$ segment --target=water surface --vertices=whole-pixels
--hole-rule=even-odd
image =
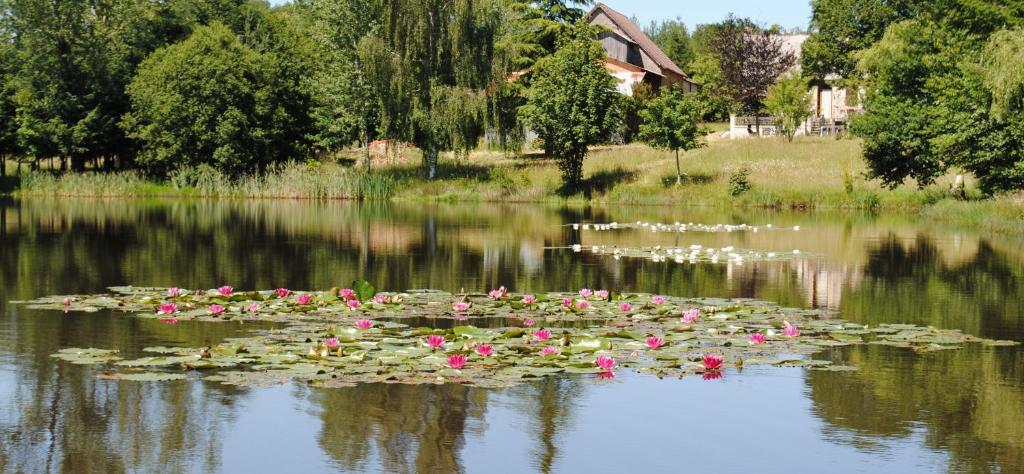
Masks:
[[[975,346],[924,354],[877,346],[841,348],[828,356],[862,368],[852,373],[764,367],[727,371],[724,380],[670,379],[624,374],[611,384],[578,377],[553,378],[501,391],[447,386],[366,385],[347,389],[313,389],[299,384],[255,389],[200,382],[136,383],[94,379],[97,368],[74,366],[48,357],[65,347],[115,348],[134,358],[146,346],[202,346],[261,327],[257,325],[182,323],[172,326],[111,313],[71,314],[29,310],[6,302],[52,294],[102,292],[106,286],[128,284],[154,286],[323,289],[364,277],[383,289],[485,290],[502,284],[516,291],[574,290],[583,287],[696,296],[755,297],[791,306],[831,308],[848,320],[869,324],[902,322],[957,329],[986,338],[1024,340],[1024,246],[1019,238],[990,236],[892,215],[731,212],[666,207],[577,209],[524,205],[369,205],[291,201],[0,201],[0,472],[331,472],[627,472],[638,471],[885,472],[938,471],[1024,471],[1024,350]],[[613,259],[558,248],[573,245],[715,245],[785,252],[799,249],[804,257],[786,262],[696,265]],[[566,223],[633,221],[772,224],[801,231],[715,234],[574,230]]]

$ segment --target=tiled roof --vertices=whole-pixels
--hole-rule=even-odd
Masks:
[[[593,18],[593,16],[598,10],[602,10],[629,39],[636,43],[653,59],[656,64],[664,70],[667,70],[689,79],[687,75],[631,20],[624,15],[599,2],[593,8],[588,15],[588,18]]]

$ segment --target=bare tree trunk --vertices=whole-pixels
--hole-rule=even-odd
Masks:
[[[428,170],[428,180],[432,180],[436,179],[437,173],[438,155],[439,153],[435,145],[431,145],[426,153],[426,163]]]
[[[681,169],[679,155],[679,151],[677,148],[675,151],[675,156],[677,172],[677,179],[676,184],[682,186]]]
[[[6,176],[6,164],[7,156],[5,155],[0,155],[0,177],[5,176]]]
[[[365,124],[361,124],[361,138],[364,144],[365,149],[364,156],[364,163],[365,171],[368,172],[370,171],[371,165],[370,142],[368,138],[368,135]]]

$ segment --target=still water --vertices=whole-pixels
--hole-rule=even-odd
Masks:
[[[664,379],[623,373],[612,383],[563,376],[503,390],[442,386],[367,385],[342,389],[314,389],[298,384],[267,388],[237,388],[199,381],[144,383],[96,380],[96,368],[70,365],[48,356],[66,347],[114,348],[136,358],[146,346],[202,346],[261,327],[254,325],[183,323],[171,326],[112,313],[62,313],[26,309],[6,302],[53,294],[102,292],[106,286],[130,284],[152,286],[324,289],[364,277],[385,291],[418,288],[484,290],[503,285],[515,291],[573,290],[584,287],[693,296],[755,297],[791,306],[833,308],[846,319],[867,324],[902,322],[957,329],[986,338],[1024,340],[1024,241],[924,223],[894,215],[730,212],[680,208],[562,208],[527,205],[382,205],[280,201],[0,201],[0,472],[594,472],[1024,472],[1024,349],[980,346],[921,354],[880,346],[839,348],[833,357],[862,369],[853,373],[765,367],[727,370],[724,380]],[[783,252],[799,249],[803,257],[785,262],[676,264],[611,258],[555,248],[573,245],[715,245]],[[573,230],[567,222],[649,222],[743,223],[802,228],[799,232],[680,234],[627,230],[604,232]]]

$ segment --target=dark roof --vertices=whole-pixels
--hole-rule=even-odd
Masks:
[[[634,42],[649,55],[658,66],[664,70],[667,70],[689,79],[687,75],[631,20],[624,15],[599,2],[593,8],[588,14],[587,19],[593,19],[594,15],[598,10],[602,10],[629,38],[628,39]]]

